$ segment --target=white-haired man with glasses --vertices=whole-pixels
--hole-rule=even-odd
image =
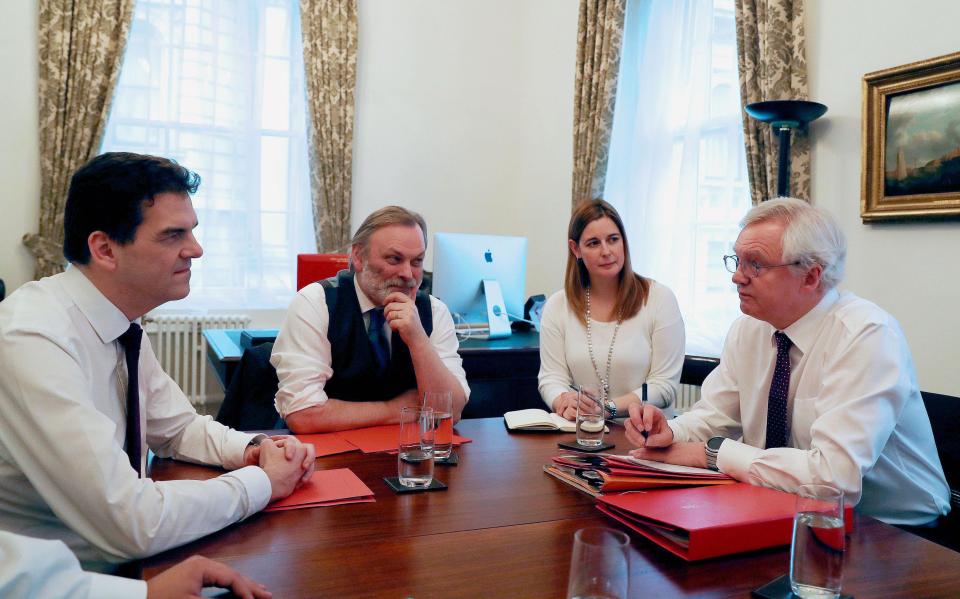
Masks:
[[[909,347],[896,320],[873,303],[836,288],[843,275],[846,252],[845,238],[831,215],[800,200],[780,197],[753,208],[743,220],[733,255],[723,257],[738,292],[743,316],[730,327],[719,365],[703,383],[701,399],[691,410],[668,422],[655,406],[632,406],[626,428],[637,457],[719,470],[741,481],[794,492],[800,484],[823,483],[842,489],[848,501],[863,513],[893,524],[921,526],[932,524],[949,511],[949,493],[919,390]]]

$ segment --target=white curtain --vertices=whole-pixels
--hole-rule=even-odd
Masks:
[[[687,328],[687,354],[719,355],[725,333],[739,313],[736,290],[722,264],[722,255],[730,252],[738,230],[737,223],[750,207],[741,122],[733,0],[629,0],[627,10],[617,98],[604,197],[616,207],[624,219],[635,270],[668,285],[677,295]]]
[[[202,183],[193,201],[200,223],[197,234],[205,255],[194,263],[190,297],[164,307],[195,309],[257,309],[286,308],[295,290],[295,254],[316,251],[310,200],[305,133],[302,49],[298,0],[137,0],[126,56],[102,150],[146,153],[169,157],[201,175]]]

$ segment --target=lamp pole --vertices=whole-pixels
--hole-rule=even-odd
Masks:
[[[779,137],[778,170],[777,181],[777,195],[781,197],[789,195],[790,168],[790,152],[791,136],[794,130],[804,127],[809,123],[823,115],[827,110],[826,106],[820,103],[802,100],[776,100],[770,101],[757,102],[746,105],[745,109],[749,116],[761,122],[768,122]]]

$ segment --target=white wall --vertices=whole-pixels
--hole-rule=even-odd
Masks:
[[[0,94],[0,190],[0,276],[5,282],[8,293],[33,277],[33,256],[20,241],[25,232],[37,232],[40,194],[37,128],[37,51],[36,47],[37,11],[35,0],[5,3],[0,26],[0,74],[3,90]]]
[[[844,287],[879,304],[898,318],[912,347],[921,389],[960,396],[960,346],[957,342],[960,324],[960,221],[863,224],[859,216],[861,157],[861,79],[865,73],[958,51],[955,22],[960,13],[956,0],[929,0],[907,3],[896,0],[841,2],[834,0],[807,0],[807,53],[811,98],[830,107],[823,121],[813,124],[814,138],[812,193],[814,202],[832,211],[839,219],[849,243],[847,275]]]
[[[562,285],[571,183],[573,96],[578,6],[577,0],[443,0],[365,0],[359,3],[359,44],[354,163],[353,229],[373,210],[388,204],[399,204],[423,213],[431,231],[527,235],[529,243],[527,294],[552,292]],[[428,251],[427,266],[433,263]]]

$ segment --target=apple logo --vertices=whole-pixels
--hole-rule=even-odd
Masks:
[[[492,263],[493,261],[492,251],[488,249],[484,253],[484,258],[487,263]]]

